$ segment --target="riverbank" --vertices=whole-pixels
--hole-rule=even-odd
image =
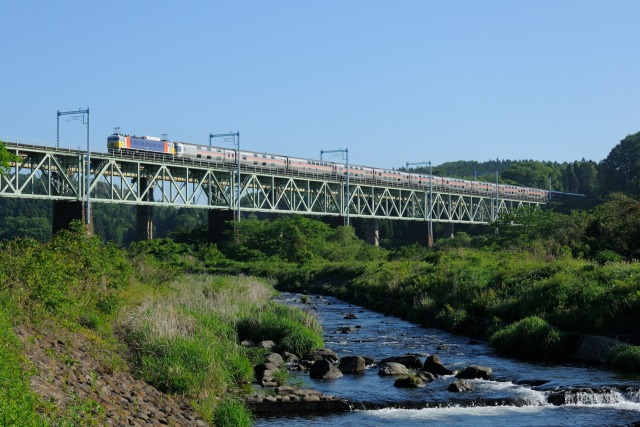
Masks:
[[[619,262],[602,265],[585,260],[563,259],[543,259],[528,253],[513,251],[491,251],[460,248],[435,252],[422,251],[418,257],[373,264],[368,263],[332,265],[317,269],[299,269],[278,275],[277,289],[285,291],[334,295],[349,302],[374,310],[470,337],[489,340],[501,331],[510,332],[509,341],[499,349],[507,354],[518,356],[517,348],[527,348],[526,357],[545,360],[565,360],[575,357],[585,360],[608,361],[608,354],[584,350],[603,344],[607,349],[621,343],[640,344],[640,334],[635,326],[640,322],[640,299],[636,290],[640,286],[634,278],[640,273],[640,264]],[[531,318],[527,327],[515,328],[516,323]],[[637,363],[629,363],[626,369],[639,370]],[[599,342],[594,346],[588,343],[594,340]]]
[[[279,342],[281,351],[322,346],[322,339],[313,328],[313,319],[299,310],[271,303],[275,290],[266,280],[243,276],[182,275],[178,271],[145,256],[131,254],[78,232],[64,231],[45,244],[29,240],[0,242],[0,335],[0,424],[7,426],[77,425],[82,426],[122,425],[247,426],[251,424],[250,415],[243,402],[247,386],[254,378],[253,366],[265,353],[260,349],[241,346],[238,330],[263,331],[276,337],[298,337],[294,340]]]
[[[282,412],[277,416],[261,410],[256,422],[256,427],[313,425],[317,426],[348,425],[377,426],[383,425],[406,426],[429,421],[443,425],[601,425],[629,425],[640,420],[640,383],[638,378],[621,376],[610,370],[572,364],[549,364],[526,362],[500,357],[487,343],[420,326],[330,297],[291,295],[284,293],[279,298],[287,303],[313,311],[324,327],[324,343],[341,357],[369,356],[376,361],[376,366],[370,365],[360,374],[345,374],[341,377],[328,380],[313,379],[309,374],[294,370],[292,380],[304,389],[312,388],[325,395],[338,396],[356,410],[329,414],[315,411],[289,412],[287,404],[269,403],[272,408],[282,407]],[[428,354],[437,354],[446,368],[459,372],[469,365],[480,365],[494,368],[490,380],[478,379],[469,380],[476,389],[455,393],[448,390],[455,379],[452,375],[442,375],[416,388],[401,388],[394,385],[399,376],[379,376],[380,363],[383,359],[409,353],[416,356],[402,359],[415,368],[416,357],[424,367]]]

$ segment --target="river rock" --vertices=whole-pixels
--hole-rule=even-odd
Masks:
[[[317,349],[305,355],[302,360],[314,362],[321,360],[327,360],[332,363],[336,363],[339,361],[339,357],[336,352],[330,349],[326,348],[320,348],[322,349]]]
[[[341,328],[335,332],[345,334],[355,332],[358,330],[354,327],[345,327],[347,326]]]
[[[280,354],[276,353],[269,353],[265,358],[265,362],[270,363],[271,363],[276,366],[281,366],[284,362],[284,360]]]
[[[422,368],[423,371],[426,371],[438,376],[443,375],[452,375],[453,371],[450,370],[445,367],[437,355],[432,355],[427,358]]]
[[[384,362],[379,365],[379,370],[378,375],[384,376],[399,375],[407,375],[408,371],[407,367],[402,364],[394,362]]]
[[[416,374],[416,375],[421,378],[424,382],[430,382],[435,380],[435,376],[431,373],[426,371],[421,371]]]
[[[353,313],[349,313],[343,318],[345,319],[352,320],[357,319],[357,316]]]
[[[298,362],[299,358],[295,354],[288,352],[285,351],[282,356],[283,356],[284,361],[287,363],[293,363]]]
[[[258,347],[262,348],[271,349],[275,347],[275,342],[271,340],[265,340],[258,343]]]
[[[339,369],[344,373],[357,374],[363,374],[365,370],[366,364],[365,359],[360,356],[346,356],[340,359]]]
[[[469,381],[464,379],[456,379],[452,384],[451,383],[447,389],[447,390],[451,392],[459,392],[470,391],[475,390],[475,386]]]
[[[246,339],[248,340],[243,340],[240,344],[245,347],[255,347],[255,343],[253,341]]]
[[[258,383],[262,382],[264,378],[272,379],[274,372],[279,368],[271,363],[265,363],[254,366],[254,372],[255,376]]]
[[[339,378],[343,376],[342,372],[326,359],[322,359],[315,362],[311,367],[309,372],[310,378],[315,379],[332,379]]]
[[[457,378],[462,379],[474,379],[478,378],[486,380],[489,380],[492,374],[492,368],[484,366],[472,365],[465,368],[456,375]]]
[[[407,388],[415,388],[419,387],[424,386],[424,381],[418,376],[408,375],[410,376],[399,378],[394,382],[394,387]]]
[[[392,357],[381,360],[381,363],[390,362],[400,363],[409,369],[421,369],[423,365],[422,361],[415,355],[411,354],[404,354],[406,355]]]

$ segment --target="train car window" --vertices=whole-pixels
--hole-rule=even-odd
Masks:
[[[216,160],[222,160],[222,159],[219,155],[218,157],[217,155]]]
[[[207,157],[208,160],[211,160],[211,156],[209,154]]]
[[[202,157],[201,154],[197,154],[197,158],[201,158]]]

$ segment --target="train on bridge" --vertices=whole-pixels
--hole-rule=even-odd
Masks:
[[[415,185],[427,189],[431,187],[435,190],[483,195],[491,197],[497,194],[500,198],[520,199],[545,203],[548,199],[548,190],[537,189],[503,184],[498,185],[486,182],[465,180],[363,166],[342,163],[308,159],[265,153],[257,153],[253,151],[240,151],[240,165],[265,169],[310,173],[335,177],[348,175],[350,179],[356,179],[375,182],[380,184]],[[165,154],[174,157],[230,165],[238,165],[238,150],[220,147],[201,145],[175,141],[148,136],[137,137],[115,132],[106,139],[109,152],[149,152]]]

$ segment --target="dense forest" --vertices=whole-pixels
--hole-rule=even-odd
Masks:
[[[461,161],[444,163],[433,168],[433,175],[483,180],[494,183],[497,170],[500,183],[548,189],[552,190],[553,209],[567,213],[571,210],[590,208],[604,201],[607,195],[614,192],[621,192],[631,196],[640,196],[640,132],[628,136],[612,149],[606,159],[598,162],[583,159],[578,161],[561,163],[548,161],[520,160]],[[0,239],[19,237],[32,237],[46,242],[51,236],[51,203],[46,201],[0,198]],[[135,240],[135,209],[130,206],[95,203],[93,208],[94,232],[103,239],[124,246]],[[155,237],[164,237],[192,228],[206,226],[206,211],[194,209],[154,208]],[[395,246],[408,243],[406,224],[385,223],[382,226],[383,245]],[[5,149],[1,154],[0,161],[9,162]],[[420,173],[428,173],[427,168],[412,169]],[[355,221],[357,229],[364,228]],[[572,197],[562,197],[566,193]]]

